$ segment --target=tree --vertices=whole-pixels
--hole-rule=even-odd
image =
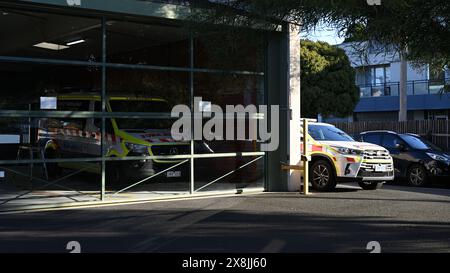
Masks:
[[[351,114],[359,99],[358,89],[355,84],[355,73],[344,50],[324,42],[314,42],[306,40],[301,40],[301,70],[302,94],[301,102],[302,116],[311,117],[317,117],[317,113],[327,116],[332,115],[340,117],[347,116]]]
[[[224,0],[216,1],[198,0],[194,2],[200,6],[204,7],[212,2],[220,2],[220,4],[214,4],[214,8],[205,13],[203,9],[199,9],[202,19],[213,23],[249,26],[261,23],[266,18],[268,27],[276,20],[282,20],[301,25],[303,29],[312,29],[319,23],[337,27],[344,37],[348,30],[359,29],[357,39],[368,41],[383,45],[395,46],[398,52],[403,52],[407,47],[407,59],[414,62],[435,64],[443,67],[450,64],[450,0],[396,0],[382,1],[380,6],[370,6],[365,0],[324,0],[320,1],[314,0]]]
[[[450,67],[450,0],[397,0],[381,1],[381,5],[369,5],[369,1],[359,0],[324,0],[320,1],[312,0],[197,0],[198,3],[204,3],[219,2],[212,12],[203,17],[210,22],[225,25],[243,26],[264,25],[268,28],[274,24],[274,20],[285,21],[300,25],[304,30],[312,29],[320,23],[338,28],[342,36],[346,36],[348,41],[362,41],[360,46],[362,54],[374,45],[393,48],[402,56],[402,75],[406,74],[405,63],[409,61],[418,65],[428,64],[432,67],[438,67],[442,70],[446,67]],[[403,121],[406,117],[407,101],[405,77],[402,77],[399,119]],[[450,86],[446,80],[441,93],[450,92]]]

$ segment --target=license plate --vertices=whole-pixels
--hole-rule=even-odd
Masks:
[[[386,172],[387,170],[387,166],[385,165],[376,165],[375,168],[375,172]]]
[[[170,178],[176,178],[181,177],[181,171],[168,171],[166,174],[167,177]]]

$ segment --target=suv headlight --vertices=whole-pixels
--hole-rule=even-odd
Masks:
[[[128,143],[126,142],[124,143],[126,147],[129,151],[134,153],[147,155],[149,154],[148,150],[148,146],[139,144]]]
[[[364,152],[362,150],[350,149],[351,148],[339,147],[332,147],[339,153],[345,155],[360,155]]]
[[[438,161],[449,162],[450,160],[447,158],[443,156],[431,153],[427,153],[427,155],[431,157],[434,160]]]

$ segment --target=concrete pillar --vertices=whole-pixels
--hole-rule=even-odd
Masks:
[[[288,173],[285,171],[281,171],[281,162],[288,162],[288,152],[287,133],[288,125],[287,104],[288,100],[287,95],[287,65],[288,61],[287,56],[287,37],[285,32],[273,32],[268,34],[268,45],[266,53],[266,103],[269,105],[280,105],[279,125],[280,141],[278,149],[267,153],[266,160],[266,190],[274,192],[284,192],[288,190],[287,181]]]
[[[288,52],[289,67],[288,80],[289,84],[287,92],[289,93],[289,108],[291,112],[291,118],[289,122],[289,132],[288,136],[289,150],[289,165],[300,165],[301,159],[301,126],[300,83],[300,28],[297,26],[290,25],[288,29],[289,35],[289,54]],[[300,184],[301,172],[297,170],[291,170],[288,175],[288,191],[300,191]]]
[[[280,144],[278,150],[267,153],[267,173],[266,178],[267,182],[266,189],[269,191],[295,191],[299,190],[300,174],[298,171],[281,171],[281,162],[288,164],[299,164],[301,159],[300,154],[300,142],[301,138],[300,123],[300,38],[298,28],[293,28],[287,23],[283,25],[282,32],[270,33],[268,41],[266,71],[266,87],[267,105],[280,105],[280,117],[279,121],[280,139]]]

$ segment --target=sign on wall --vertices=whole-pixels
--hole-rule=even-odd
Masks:
[[[56,110],[57,108],[57,98],[55,97],[41,97],[40,100],[40,109],[43,110]]]

